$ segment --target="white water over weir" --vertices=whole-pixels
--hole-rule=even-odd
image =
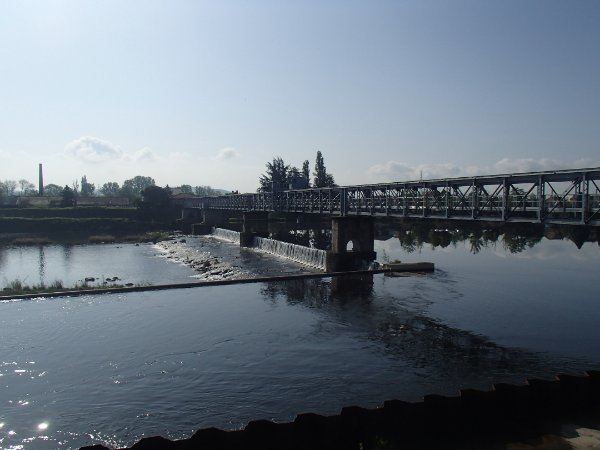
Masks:
[[[230,230],[221,228],[214,228],[212,232],[212,236],[240,244],[240,232]]]
[[[276,255],[290,259],[296,262],[324,270],[326,269],[326,251],[293,244],[267,238],[255,237],[254,240],[254,248]]]
[[[253,248],[275,255],[283,257],[302,264],[324,270],[326,269],[326,251],[293,244],[267,238],[254,237],[253,242]],[[213,228],[212,236],[235,243],[240,243],[240,233],[236,231],[220,228]]]

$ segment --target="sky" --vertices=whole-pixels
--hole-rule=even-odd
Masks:
[[[97,186],[142,175],[153,177],[159,186],[204,185],[243,192],[254,192],[267,163],[277,156],[298,167],[307,159],[313,168],[317,150],[322,152],[327,169],[340,185],[600,166],[600,0],[394,0],[212,1],[190,0],[0,0],[0,180],[26,179],[37,184],[38,164],[43,163],[45,182],[64,185],[84,176]]]

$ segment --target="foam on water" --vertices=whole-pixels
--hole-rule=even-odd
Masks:
[[[239,232],[221,228],[214,228],[212,234],[213,237],[215,237],[226,240],[236,243],[240,244],[240,234]]]
[[[272,254],[287,258],[299,263],[325,270],[326,266],[326,251],[293,244],[267,238],[255,237],[254,240],[254,248]]]

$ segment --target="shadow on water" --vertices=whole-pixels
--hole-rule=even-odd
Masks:
[[[348,331],[364,336],[381,347],[388,358],[400,361],[416,376],[431,379],[432,391],[451,393],[463,387],[489,388],[492,382],[519,382],[532,377],[547,378],[569,370],[579,370],[578,363],[567,362],[558,358],[522,349],[501,346],[484,336],[448,325],[427,315],[429,299],[423,298],[421,304],[409,298],[410,293],[386,295],[382,292],[377,292],[384,279],[383,275],[365,275],[336,277],[331,279],[316,279],[294,280],[283,283],[267,283],[262,290],[265,299],[271,302],[281,301],[315,310],[323,316],[325,322],[343,323]]]

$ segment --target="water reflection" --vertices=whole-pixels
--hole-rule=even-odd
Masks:
[[[63,264],[66,269],[70,269],[72,264],[72,253],[73,245],[68,243],[62,245],[63,257]]]
[[[540,243],[543,238],[551,240],[568,240],[574,243],[577,248],[581,248],[585,242],[598,242],[598,229],[593,227],[579,226],[552,226],[540,224],[462,222],[457,221],[447,222],[425,220],[408,220],[404,221],[376,221],[375,226],[375,240],[387,240],[393,237],[398,238],[402,249],[408,253],[420,251],[427,244],[434,248],[456,247],[459,243],[468,242],[471,253],[476,254],[488,247],[494,247],[499,244],[510,253],[520,253]],[[303,224],[268,223],[269,238],[328,251],[331,245],[331,230],[326,223],[320,224],[306,224],[304,228],[299,228]]]
[[[45,259],[44,246],[40,245],[39,248],[39,270],[40,284],[44,284],[45,272],[45,268],[46,264]]]
[[[551,240],[568,240],[574,243],[577,248],[581,248],[585,242],[598,242],[598,230],[592,227],[553,227],[541,225],[523,224],[513,224],[445,223],[423,222],[410,222],[394,225],[393,236],[397,237],[403,250],[407,253],[412,253],[421,250],[425,244],[429,244],[433,248],[445,248],[451,245],[456,246],[461,242],[469,242],[470,253],[477,254],[484,248],[493,247],[500,243],[504,249],[513,254],[522,252],[533,247],[541,242],[543,238]]]
[[[409,368],[417,371],[424,370],[428,374],[442,374],[455,383],[458,379],[466,385],[482,383],[482,374],[488,380],[515,380],[515,377],[546,376],[558,367],[564,368],[564,363],[523,349],[506,347],[496,343],[485,336],[457,328],[429,316],[428,305],[430,300],[420,297],[414,300],[415,292],[383,293],[380,285],[372,275],[365,277],[350,276],[338,277],[327,280],[317,279],[295,280],[283,283],[272,283],[265,285],[261,292],[271,303],[283,298],[287,304],[303,306],[323,315],[325,323],[343,323],[348,332],[367,335],[368,339],[384,346],[387,356],[400,361],[409,361]],[[402,281],[391,280],[399,286]]]

